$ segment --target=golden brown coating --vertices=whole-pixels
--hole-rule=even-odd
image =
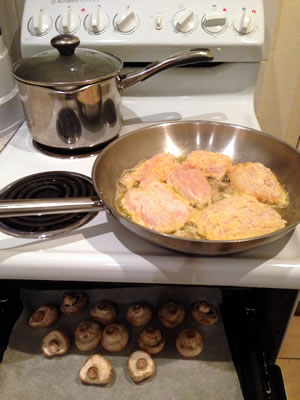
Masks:
[[[183,198],[182,198],[173,191],[170,186],[162,182],[154,181],[144,187],[140,187],[128,190],[120,202],[120,210],[137,223],[148,228],[164,233],[171,233],[183,227],[185,223],[191,219],[194,213],[194,208],[188,205]]]
[[[229,173],[230,180],[234,188],[239,192],[253,196],[262,202],[282,207],[286,207],[288,204],[288,196],[286,191],[281,186],[276,177],[271,170],[260,163],[246,162],[248,163],[240,163],[233,166]]]
[[[134,169],[124,172],[120,179],[120,184],[128,189],[138,186],[143,187],[155,181],[165,181],[171,172],[178,164],[175,157],[169,153],[164,153],[160,154],[157,154],[150,159],[144,161],[137,164]]]
[[[215,203],[201,211],[195,216],[194,220],[197,226],[198,234],[210,240],[233,240],[246,239],[271,233],[285,227],[286,221],[281,218],[280,214],[269,205],[261,203],[254,197],[243,194],[234,194],[232,197],[226,198]]]
[[[189,167],[195,168],[202,172],[206,177],[210,177],[214,178],[218,180],[222,180],[232,165],[232,159],[228,156],[221,153],[207,151],[205,150],[192,151],[194,152],[189,153],[186,159],[182,165]]]

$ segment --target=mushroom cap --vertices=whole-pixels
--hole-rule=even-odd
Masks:
[[[161,351],[162,351],[165,345],[165,338],[162,332],[158,329],[154,328],[150,326],[146,328],[140,333],[138,340],[138,344],[140,348],[146,351],[151,354],[157,354]]]
[[[113,370],[111,362],[99,354],[96,354],[89,357],[84,364],[80,370],[79,375],[81,382],[89,384],[100,384],[105,385],[111,382],[113,378],[113,374],[114,370]]]
[[[94,320],[106,326],[114,322],[116,318],[117,314],[117,308],[115,304],[113,302],[105,300],[102,300],[93,306],[90,310],[90,317]]]
[[[204,301],[199,301],[195,303],[194,303],[192,307],[192,317],[194,321],[201,325],[209,326],[212,325],[216,323],[218,319],[218,315],[216,311],[211,305]]]
[[[56,329],[51,331],[43,337],[41,347],[41,349],[44,355],[49,358],[54,356],[66,354],[65,353],[69,350],[70,346],[70,340],[69,336],[62,330],[60,329]]]
[[[129,356],[128,361],[128,368],[129,374],[131,378],[134,382],[140,382],[148,378],[154,374],[156,368],[155,363],[150,354],[144,351],[139,350],[134,352]]]
[[[127,328],[123,325],[114,323],[109,325],[104,328],[102,336],[101,343],[104,349],[110,352],[118,352],[124,349],[128,342],[129,336]]]
[[[64,294],[62,302],[60,306],[60,309],[64,314],[69,315],[76,315],[80,313],[84,310],[88,303],[88,296],[83,292],[70,292]]]
[[[163,304],[160,308],[158,312],[158,317],[163,326],[167,327],[168,328],[174,328],[180,324],[184,320],[185,314],[185,310],[182,304],[177,303],[170,301],[170,302]]]
[[[178,333],[176,340],[176,347],[178,352],[183,356],[187,358],[191,358],[195,357],[199,354],[200,354],[203,349],[203,340],[201,334],[195,329],[184,329]]]
[[[102,330],[99,324],[93,321],[83,321],[76,327],[74,335],[75,335],[75,344],[79,350],[85,351],[89,351],[97,347],[100,343],[102,334]]]
[[[142,303],[137,302],[129,307],[127,310],[126,316],[129,323],[134,326],[139,327],[137,326],[142,326],[146,324],[151,320],[152,316],[152,312],[150,307],[148,304],[141,302]]]
[[[58,311],[56,307],[52,305],[41,305],[30,317],[28,322],[29,326],[37,328],[46,328],[51,326],[55,324],[58,318]]]

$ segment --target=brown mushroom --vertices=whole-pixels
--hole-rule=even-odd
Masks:
[[[139,350],[134,352],[129,356],[128,361],[128,368],[129,374],[132,380],[137,383],[142,381],[148,378],[154,374],[156,368],[155,363],[150,354],[144,351]]]
[[[140,333],[138,340],[138,344],[140,348],[146,351],[151,354],[157,354],[161,351],[162,351],[165,345],[165,338],[162,332],[158,329],[152,328],[154,327],[149,326]]]
[[[90,310],[90,317],[94,320],[106,326],[114,322],[116,318],[117,314],[117,309],[116,305],[112,302],[106,300],[102,300],[102,301],[94,305]]]
[[[63,355],[64,354],[69,350],[70,346],[70,339],[69,337],[63,330],[59,329],[55,329],[46,334],[42,340],[41,349],[44,355],[48,358],[59,355]]]
[[[201,334],[195,329],[185,329],[181,331],[180,331],[176,339],[176,347],[179,353],[183,356],[187,358],[191,358],[195,357],[199,354],[200,354],[203,349],[203,340]]]
[[[145,325],[150,321],[152,317],[152,313],[151,309],[149,305],[145,303],[136,303],[132,305],[127,309],[127,311],[126,316],[129,323],[132,325],[137,327]]]
[[[29,319],[28,323],[31,327],[40,328],[46,328],[51,326],[55,324],[58,318],[58,311],[56,307],[51,305],[42,305],[33,313]]]
[[[110,352],[118,352],[124,349],[128,342],[129,337],[127,328],[123,325],[119,324],[110,324],[104,328],[102,336],[101,343],[104,349]]]
[[[84,310],[88,303],[88,296],[83,292],[69,292],[64,295],[62,302],[60,306],[60,309],[64,314],[69,315],[76,315],[80,313]]]
[[[209,326],[214,324],[216,323],[218,319],[218,315],[216,311],[211,305],[204,301],[200,301],[195,303],[192,307],[192,317],[198,324],[203,325]]]
[[[84,321],[79,324],[75,330],[75,344],[79,350],[88,351],[92,350],[98,346],[101,340],[102,330],[99,324],[93,321]]]
[[[111,362],[99,354],[96,354],[89,357],[84,364],[80,370],[79,375],[81,382],[89,384],[99,384],[105,385],[111,382],[113,378],[113,374],[114,370],[113,370]]]
[[[171,301],[165,304],[159,309],[158,313],[158,317],[163,326],[167,327],[168,328],[174,328],[180,324],[184,320],[185,314],[185,310],[183,306],[183,305],[176,303]]]

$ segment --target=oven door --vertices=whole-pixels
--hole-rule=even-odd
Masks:
[[[230,289],[226,287],[223,291],[223,302],[221,306],[223,320],[232,356],[239,378],[245,400],[287,400],[280,367],[275,363],[291,317],[294,312],[297,301],[298,291],[294,290],[238,288]]]
[[[116,292],[116,301],[120,300],[120,293],[125,292],[129,293],[138,292],[145,294],[159,286],[163,292],[171,294],[176,290],[187,294],[191,291],[199,294],[199,298],[203,298],[203,294],[210,296],[217,290],[221,295],[218,307],[224,329],[224,334],[238,378],[236,384],[241,387],[236,390],[234,399],[257,400],[286,400],[286,396],[280,368],[275,363],[285,332],[297,300],[297,291],[291,290],[218,287],[220,288],[206,287],[147,285],[97,284],[96,283],[24,281],[0,281],[0,362],[3,357],[3,368],[5,368],[5,350],[8,344],[7,355],[10,347],[9,338],[13,336],[14,327],[22,315],[23,305],[20,295],[23,289],[38,291],[36,297],[44,300],[44,293],[48,292],[83,290],[91,293],[96,290],[102,294]],[[162,362],[167,363],[173,362],[176,356],[169,356]],[[213,364],[214,356],[210,355],[207,359],[210,369]],[[216,398],[213,393],[216,388],[208,387],[211,398]],[[226,381],[222,375],[214,375],[214,379]],[[204,331],[204,335],[214,336],[207,326],[208,331]],[[203,380],[206,372],[203,368],[199,380]],[[180,394],[176,400],[185,400]],[[24,361],[23,354],[19,362]],[[215,381],[206,382],[205,385],[210,384]],[[24,327],[24,336],[27,331]],[[218,361],[223,361],[221,356]],[[151,389],[151,381],[148,388]],[[212,386],[218,386],[215,382]],[[18,359],[14,359],[15,364]],[[219,370],[220,365],[216,365]]]

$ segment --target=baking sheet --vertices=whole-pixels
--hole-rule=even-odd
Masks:
[[[160,304],[171,300],[183,303],[187,311],[195,301],[205,300],[217,308],[221,301],[221,293],[218,289],[210,288],[167,286],[149,286],[145,287],[110,288],[86,290],[90,300],[89,306],[80,315],[71,317],[61,314],[56,324],[52,328],[38,329],[29,327],[27,322],[34,309],[43,304],[59,304],[64,294],[63,290],[52,290],[42,291],[23,289],[21,295],[24,306],[23,312],[15,325],[10,338],[9,346],[0,365],[0,399],[44,400],[53,399],[63,400],[94,399],[99,396],[102,400],[133,400],[137,399],[154,400],[242,400],[243,398],[236,371],[233,364],[221,319],[211,327],[198,326],[191,318],[188,311],[184,323],[175,329],[163,329],[166,334],[166,345],[163,351],[154,357],[156,364],[156,374],[149,380],[136,384],[130,379],[127,369],[127,358],[131,352],[138,349],[137,338],[143,328],[131,327],[125,320],[126,310],[128,306],[137,301],[145,301],[152,305],[154,311],[152,325],[161,327],[156,317],[156,312]],[[130,335],[129,343],[121,353],[108,353],[100,346],[89,352],[79,351],[73,342],[68,354],[48,360],[41,354],[40,347],[42,337],[53,328],[62,328],[71,335],[77,325],[82,321],[89,319],[89,307],[103,299],[109,299],[117,303],[119,310],[117,321],[127,324]],[[100,353],[110,360],[115,371],[114,381],[107,386],[90,386],[81,384],[78,372],[90,354]],[[201,332],[204,342],[204,351],[193,360],[184,359],[176,352],[175,339],[178,331],[187,327],[195,327]]]

